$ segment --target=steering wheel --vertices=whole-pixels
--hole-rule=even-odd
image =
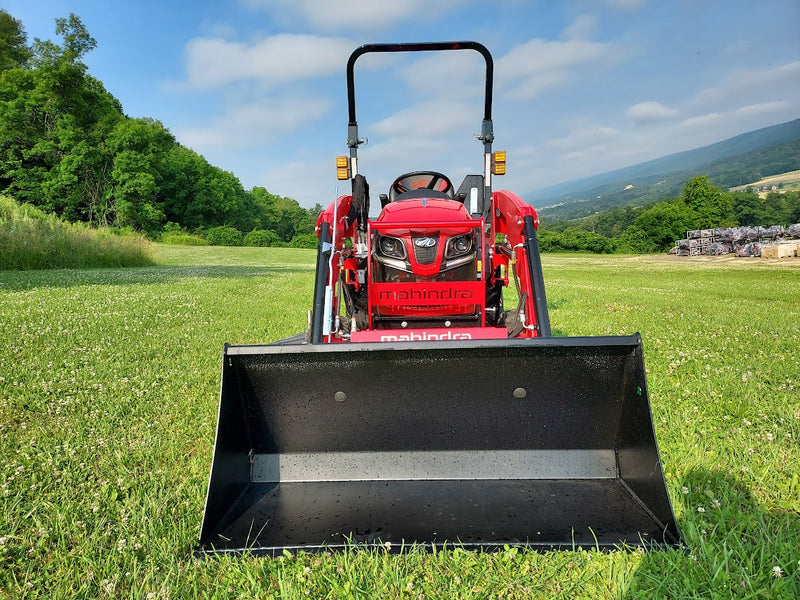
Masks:
[[[390,189],[392,200],[401,194],[420,189],[426,189],[438,191],[448,195],[452,197],[453,191],[453,186],[450,180],[444,175],[438,172],[426,171],[417,171],[404,174],[397,178],[393,183]]]

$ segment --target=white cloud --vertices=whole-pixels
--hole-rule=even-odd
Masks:
[[[466,50],[451,52],[436,52],[424,53],[408,67],[403,72],[402,76],[411,94],[434,96],[441,96],[482,99],[485,81],[485,63],[483,57],[475,51]]]
[[[619,131],[611,127],[581,123],[574,127],[569,134],[561,138],[551,140],[546,144],[550,147],[566,153],[574,155],[597,152],[599,148],[604,148],[619,138]]]
[[[246,105],[233,106],[223,115],[217,118],[207,127],[188,128],[176,131],[176,136],[181,143],[201,153],[213,148],[234,147],[238,149],[266,144],[275,138],[277,134],[283,134],[321,117],[330,109],[330,102],[321,98],[281,98],[274,100],[266,100]]]
[[[577,17],[564,31],[562,36],[566,39],[590,39],[594,33],[597,26],[597,18],[593,15],[584,14]]]
[[[471,171],[480,170],[481,146],[471,138],[479,130],[482,114],[480,107],[459,101],[444,102],[432,100],[411,107],[394,114],[369,127],[370,132],[378,138],[365,147],[359,154],[364,173],[387,186],[400,172],[425,169],[442,171],[451,177],[456,185],[461,181],[455,181],[462,173],[451,166],[457,164],[475,164]]]
[[[800,95],[800,61],[796,61],[765,69],[729,72],[717,85],[701,90],[692,100],[690,106],[698,112],[738,107],[744,105],[762,103],[765,95],[773,96],[780,95],[785,97],[796,98]]]
[[[545,89],[560,84],[569,78],[571,70],[585,64],[604,61],[614,56],[614,48],[610,44],[578,39],[563,41],[550,41],[539,39],[534,39],[515,47],[497,61],[496,70],[498,80],[512,97],[527,99],[537,96]]]
[[[678,110],[664,105],[655,101],[647,101],[632,106],[626,111],[626,115],[631,119],[638,123],[667,120],[678,115]]]
[[[336,187],[335,169],[334,164],[329,156],[324,159],[319,158],[301,161],[293,161],[280,165],[274,169],[261,172],[256,185],[264,186],[273,193],[295,199],[303,206],[311,207],[318,203],[325,208],[334,200]],[[349,193],[349,181],[338,182],[339,193]]]
[[[221,87],[237,81],[255,80],[267,87],[275,87],[286,82],[317,77],[340,71],[355,45],[352,41],[339,38],[294,34],[282,34],[269,37],[250,44],[225,40],[221,38],[196,38],[189,41],[185,49],[187,78],[182,86],[192,89],[205,89]]]
[[[428,22],[461,3],[465,0],[441,0],[434,3],[424,0],[392,0],[388,2],[376,0],[246,0],[249,5],[266,9],[277,18],[290,16],[291,20],[299,16],[316,29],[328,31],[342,28],[366,30],[391,26],[408,19],[419,18]]]
[[[473,106],[459,101],[442,102],[434,100],[413,106],[392,115],[373,125],[370,129],[379,135],[406,138],[435,138],[474,129],[479,126],[483,114]]]
[[[691,128],[696,128],[705,127],[721,119],[721,114],[714,112],[707,114],[688,118],[681,123],[681,126]]]
[[[745,115],[750,115],[767,114],[787,109],[791,109],[793,105],[787,101],[774,101],[770,102],[765,102],[739,107],[736,112]]]

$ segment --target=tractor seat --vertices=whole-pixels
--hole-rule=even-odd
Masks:
[[[443,174],[431,171],[417,171],[404,174],[397,178],[390,187],[388,199],[389,202],[411,198],[430,197],[450,199],[454,199],[454,189],[450,180]]]

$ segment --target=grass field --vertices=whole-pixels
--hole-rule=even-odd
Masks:
[[[355,550],[339,554],[287,555],[273,560],[246,556],[194,559],[215,432],[222,344],[270,342],[303,330],[312,293],[314,250],[158,246],[158,266],[142,268],[0,272],[0,597],[268,598],[343,597],[437,598],[800,598],[800,259],[717,261],[666,260],[659,257],[547,256],[543,259],[552,326],[559,336],[642,332],[653,413],[668,487],[688,551],[534,552],[513,548],[491,554],[451,548],[397,555],[380,550]]]
[[[749,188],[760,188],[766,185],[770,190],[773,185],[776,186],[782,184],[781,191],[791,191],[800,189],[800,170],[796,170],[764,178],[758,181],[743,185],[730,188],[730,191],[743,191]],[[765,198],[768,192],[759,192],[759,197]]]

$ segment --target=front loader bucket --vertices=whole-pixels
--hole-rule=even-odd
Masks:
[[[487,548],[519,543],[542,549],[627,545],[677,546],[681,539],[666,489],[651,419],[640,336],[620,337],[544,338],[521,340],[319,345],[225,346],[219,423],[200,542],[202,551],[269,553],[342,547],[350,543],[403,545],[448,543]]]

